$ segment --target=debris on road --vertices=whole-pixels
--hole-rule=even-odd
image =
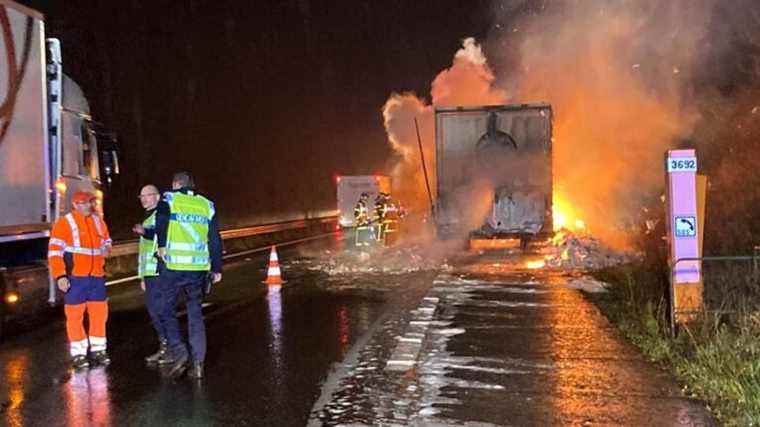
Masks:
[[[381,247],[364,248],[360,250],[334,251],[326,250],[318,257],[313,260],[313,265],[309,269],[322,271],[330,275],[362,273],[404,274],[426,270],[446,269],[446,261],[439,256],[432,255],[422,247],[414,245],[413,246],[386,248]]]
[[[633,260],[632,254],[614,250],[604,245],[597,239],[589,235],[577,235],[565,229],[558,231],[550,243],[541,248],[540,252],[544,257],[546,265],[551,268],[588,269],[595,269],[622,264]]]
[[[581,290],[585,292],[592,293],[598,293],[607,292],[607,288],[609,284],[594,279],[590,277],[585,276],[578,278],[573,278],[569,280],[566,286],[570,288]]]
[[[351,274],[385,274],[398,275],[424,271],[451,271],[450,261],[458,257],[467,256],[461,245],[453,246],[438,242],[427,244],[413,244],[390,247],[377,246],[336,250],[327,250],[314,254],[310,253],[306,262],[309,269],[323,272],[331,276]],[[542,243],[535,242],[526,262],[523,252],[516,248],[504,250],[495,262],[478,264],[475,273],[495,274],[523,269],[533,270],[546,268],[556,270],[584,271],[608,267],[633,261],[637,255],[610,248],[597,239],[588,234],[577,234],[562,228],[553,238]],[[469,251],[482,254],[487,251]]]

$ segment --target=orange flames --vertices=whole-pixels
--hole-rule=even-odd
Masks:
[[[526,264],[526,268],[529,269],[540,269],[545,267],[546,266],[546,262],[542,259],[540,260],[536,260],[527,262]]]
[[[655,0],[636,2],[560,1],[541,8],[541,12],[514,23],[512,30],[501,34],[494,54],[504,63],[516,65],[502,70],[491,70],[479,44],[468,38],[455,56],[451,67],[440,72],[432,83],[431,104],[411,94],[392,95],[383,111],[390,143],[405,159],[394,172],[394,186],[405,188],[426,206],[427,197],[419,165],[419,151],[412,119],[417,116],[430,174],[435,177],[432,105],[479,105],[532,102],[546,102],[552,105],[554,114],[552,147],[554,188],[553,205],[555,230],[566,229],[575,233],[592,231],[607,244],[618,249],[629,246],[629,233],[637,228],[634,223],[639,220],[642,204],[663,191],[662,157],[665,150],[689,135],[697,117],[687,89],[699,44],[704,34],[710,8],[695,5],[687,0],[675,0],[666,6]],[[513,11],[505,9],[504,22],[513,20]]]
[[[574,208],[567,198],[565,198],[560,192],[555,191],[553,195],[553,221],[554,231],[565,229],[575,232],[587,232],[586,222],[580,218],[580,212]]]
[[[662,3],[647,0],[639,2],[558,2],[520,27],[522,39],[510,36],[505,41],[517,41],[521,47],[519,61],[524,71],[513,79],[516,85],[515,99],[526,102],[540,100],[551,104],[554,111],[553,153],[555,229],[564,227],[572,231],[591,226],[595,236],[616,248],[626,248],[632,221],[636,221],[644,201],[663,191],[662,157],[665,150],[689,133],[696,117],[690,102],[684,102],[684,89],[705,23],[707,8],[676,0],[661,8],[655,6]]]

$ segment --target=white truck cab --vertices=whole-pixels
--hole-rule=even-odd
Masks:
[[[55,303],[55,289],[48,275],[46,259],[47,244],[52,224],[69,209],[72,194],[79,189],[94,192],[98,199],[98,209],[102,215],[103,190],[118,171],[118,161],[115,149],[115,137],[92,120],[87,100],[78,85],[64,74],[60,40],[45,38],[44,17],[39,12],[9,0],[0,0],[0,23],[4,36],[0,45],[0,115],[0,257],[0,329],[4,319],[40,310],[42,306]]]

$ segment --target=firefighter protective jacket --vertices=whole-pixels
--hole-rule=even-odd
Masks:
[[[48,256],[49,266],[52,276],[57,279],[65,275],[104,277],[104,271],[105,257],[110,251],[112,243],[106,224],[98,215],[94,213],[86,217],[74,211],[58,219],[53,227],[49,241]]]
[[[354,214],[355,222],[357,226],[363,226],[367,225],[370,221],[369,212],[366,201],[362,200],[359,200],[354,207]]]

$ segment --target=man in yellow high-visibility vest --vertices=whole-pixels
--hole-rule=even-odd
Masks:
[[[159,364],[167,354],[167,340],[165,330],[159,315],[163,307],[163,295],[159,280],[158,273],[157,243],[155,229],[156,208],[160,199],[160,193],[156,186],[148,184],[141,189],[139,196],[140,201],[147,215],[143,222],[134,226],[132,231],[140,236],[138,246],[138,275],[141,280],[141,288],[145,294],[145,304],[159,341],[159,348],[157,352],[146,357],[145,362],[150,365]]]
[[[159,257],[158,270],[164,298],[161,320],[166,332],[170,354],[170,366],[168,374],[175,378],[184,373],[192,356],[191,378],[200,379],[204,376],[204,363],[206,352],[206,336],[201,304],[207,276],[210,272],[212,283],[218,283],[222,278],[222,246],[215,206],[211,201],[196,192],[192,176],[185,171],[174,174],[172,185],[172,191],[165,193],[163,199],[158,205],[156,213],[156,233]],[[175,312],[177,300],[180,292],[184,293],[188,317],[188,338],[191,354],[183,342]]]

